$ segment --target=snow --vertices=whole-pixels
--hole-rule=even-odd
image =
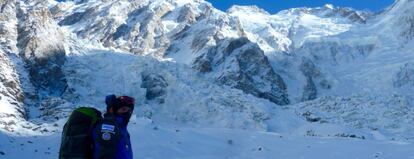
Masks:
[[[17,113],[15,109],[14,111],[14,106],[10,104],[8,100],[7,100],[8,98],[2,95],[0,95],[0,105],[2,105],[0,113],[3,114],[15,114]]]
[[[331,4],[325,4],[324,7],[330,9],[334,9],[334,6]]]
[[[301,16],[298,23],[299,25],[296,26],[298,31],[295,34],[292,38],[295,43],[295,47],[297,48],[301,46],[308,40],[314,40],[312,39],[318,40],[322,37],[337,35],[345,32],[349,30],[352,26],[353,25],[347,24],[341,24],[337,22],[334,21],[334,19],[326,18],[321,18],[314,15],[304,14],[306,15]]]
[[[370,158],[414,158],[412,150],[414,138],[412,95],[413,86],[408,84],[398,88],[394,86],[396,76],[403,66],[414,61],[412,42],[403,40],[392,30],[405,31],[410,24],[400,22],[400,10],[406,11],[409,17],[412,4],[405,0],[363,24],[356,23],[346,17],[326,15],[336,9],[331,4],[321,8],[296,8],[272,15],[254,6],[234,6],[225,13],[214,8],[207,10],[209,3],[202,1],[185,0],[169,1],[159,0],[143,1],[142,4],[149,5],[151,14],[160,9],[170,14],[159,18],[162,31],[154,32],[154,36],[167,35],[167,41],[185,26],[189,26],[185,33],[190,35],[178,40],[165,43],[180,49],[159,57],[157,48],[150,48],[141,56],[134,55],[125,49],[114,46],[104,47],[100,40],[111,35],[90,34],[80,38],[75,33],[85,30],[89,23],[106,25],[106,20],[112,23],[104,29],[114,30],[121,24],[129,24],[127,14],[134,9],[127,0],[113,2],[92,0],[83,4],[50,1],[49,8],[56,4],[61,5],[66,14],[83,11],[92,6],[98,6],[95,13],[102,13],[94,19],[88,19],[70,26],[39,30],[37,36],[42,37],[51,33],[64,36],[54,42],[64,40],[67,57],[64,69],[71,93],[64,94],[63,98],[52,98],[42,102],[61,103],[47,110],[51,114],[42,114],[37,107],[28,107],[29,119],[2,117],[1,122],[17,122],[9,128],[0,128],[0,158],[57,158],[61,130],[68,114],[77,106],[92,106],[105,110],[104,97],[109,94],[130,95],[137,99],[137,108],[129,129],[131,133],[135,158],[161,159],[166,158],[286,158],[290,159],[311,158],[329,159]],[[281,106],[225,86],[217,85],[213,74],[199,74],[192,69],[193,60],[221,39],[244,37],[258,44],[270,61],[274,69],[286,82],[292,105]],[[316,75],[312,77],[318,87],[318,99],[301,103],[301,98],[305,77],[300,71],[302,57],[310,58],[317,68]],[[168,84],[163,104],[145,98],[146,89],[142,88],[142,76],[146,73],[154,73],[163,77]],[[19,74],[22,89],[30,93],[35,92],[21,59],[13,56],[12,60]],[[187,4],[201,21],[186,23],[177,22],[178,12]],[[14,100],[0,94],[0,114],[19,114],[15,105],[9,104]],[[199,53],[190,47],[199,35],[208,36],[207,41]],[[14,30],[19,21],[12,20],[4,25],[7,30]],[[0,37],[1,43],[12,39],[10,43],[15,46],[16,37]],[[47,41],[40,41],[39,50],[56,43]],[[0,72],[8,77],[16,71],[6,68]],[[121,46],[128,45],[129,41],[119,38],[115,43]],[[331,84],[329,89],[321,88],[320,83],[323,79]],[[0,81],[0,91],[6,90]],[[311,11],[323,9],[322,14]],[[142,21],[143,17],[136,18],[137,23]]]
[[[189,42],[190,44],[189,40],[186,41],[182,41],[184,42],[179,45],[180,48],[185,48],[181,50],[180,49],[180,53],[178,53],[171,55],[167,56],[166,60],[175,62],[180,63],[187,64],[191,64],[191,63],[196,56],[196,55],[193,54],[191,50],[184,46],[188,46]],[[181,46],[183,47],[180,47]]]
[[[176,6],[180,7],[185,5],[188,4],[194,4],[198,2],[199,1],[193,0],[174,0],[173,2]]]
[[[113,18],[115,23],[121,24],[125,24],[126,22],[126,17],[127,14],[125,13],[128,8],[129,3],[128,2],[120,1],[119,0],[118,4],[114,5],[111,6],[106,16],[109,16]],[[124,13],[125,14],[120,14],[120,13]]]
[[[385,141],[370,141],[355,139],[326,138],[310,137],[291,137],[285,134],[259,132],[242,130],[226,129],[198,128],[175,127],[172,125],[166,126],[162,126],[152,123],[149,119],[137,118],[132,120],[129,126],[134,154],[134,158],[151,159],[163,159],[167,158],[178,159],[188,158],[213,159],[221,158],[236,159],[246,159],[250,158],[263,159],[275,158],[302,159],[312,159],[316,158],[325,159],[335,158],[339,159],[360,158],[368,159],[373,158],[393,159],[397,158],[406,159],[414,158],[414,152],[412,152],[413,143]],[[0,154],[0,158],[25,158],[40,159],[57,158],[58,154],[60,135],[21,137],[11,137],[0,134],[0,150],[4,155]]]
[[[162,21],[162,22],[164,26],[164,30],[167,32],[169,32],[176,28],[179,24],[179,23],[174,22],[176,21],[168,20],[164,20],[166,21]]]

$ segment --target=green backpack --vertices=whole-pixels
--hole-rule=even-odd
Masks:
[[[62,131],[61,145],[59,153],[59,159],[91,159],[93,154],[93,147],[92,132],[95,125],[102,120],[101,112],[95,108],[87,107],[81,107],[74,110],[71,114]]]

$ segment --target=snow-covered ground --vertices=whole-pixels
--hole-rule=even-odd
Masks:
[[[158,125],[147,119],[141,118],[134,118],[131,122],[129,126],[134,154],[134,158],[141,159],[163,159],[167,158],[176,159],[280,159],[360,159],[410,159],[414,158],[414,152],[412,151],[413,143],[390,141],[367,140],[344,138],[328,138],[296,136],[289,134],[241,130],[227,129],[175,127],[171,124],[167,125]],[[25,158],[38,159],[52,159],[57,158],[58,154],[60,135],[56,134],[43,136],[6,136],[0,133],[0,158],[9,159]]]

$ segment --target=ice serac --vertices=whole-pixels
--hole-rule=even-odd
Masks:
[[[19,22],[17,44],[19,50],[19,54],[24,61],[30,77],[30,80],[37,89],[38,93],[45,95],[61,96],[67,87],[65,76],[62,70],[62,66],[64,65],[65,61],[64,36],[57,24],[52,18],[51,14],[45,2],[41,2],[33,6],[24,6],[24,4],[18,8],[18,18]]]
[[[290,103],[286,91],[286,86],[283,80],[272,68],[267,58],[257,44],[250,42],[246,37],[240,37],[242,38],[223,40],[217,46],[213,47],[205,54],[197,58],[194,63],[197,69],[202,72],[214,71],[218,82],[241,90],[247,93],[258,97],[267,99],[279,105],[286,105]]]
[[[303,116],[306,118],[312,117],[312,119],[319,119],[315,122],[341,124],[360,129],[367,129],[384,133],[391,133],[393,137],[399,138],[412,133],[413,124],[411,124],[413,112],[413,109],[408,99],[402,96],[396,95],[388,96],[354,95],[347,97],[343,97],[325,96],[312,101],[303,102],[292,106],[298,114]]]

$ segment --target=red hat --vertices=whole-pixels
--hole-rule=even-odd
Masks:
[[[107,105],[107,110],[108,112],[110,108],[113,108],[114,113],[115,112],[122,107],[129,107],[133,112],[135,101],[135,99],[131,97],[127,96],[123,96],[117,97],[114,95],[108,95],[105,101]]]
[[[118,108],[125,107],[125,106],[131,108],[132,111],[134,109],[135,99],[131,97],[127,96],[121,96],[117,98],[118,104],[117,102],[117,106]]]

